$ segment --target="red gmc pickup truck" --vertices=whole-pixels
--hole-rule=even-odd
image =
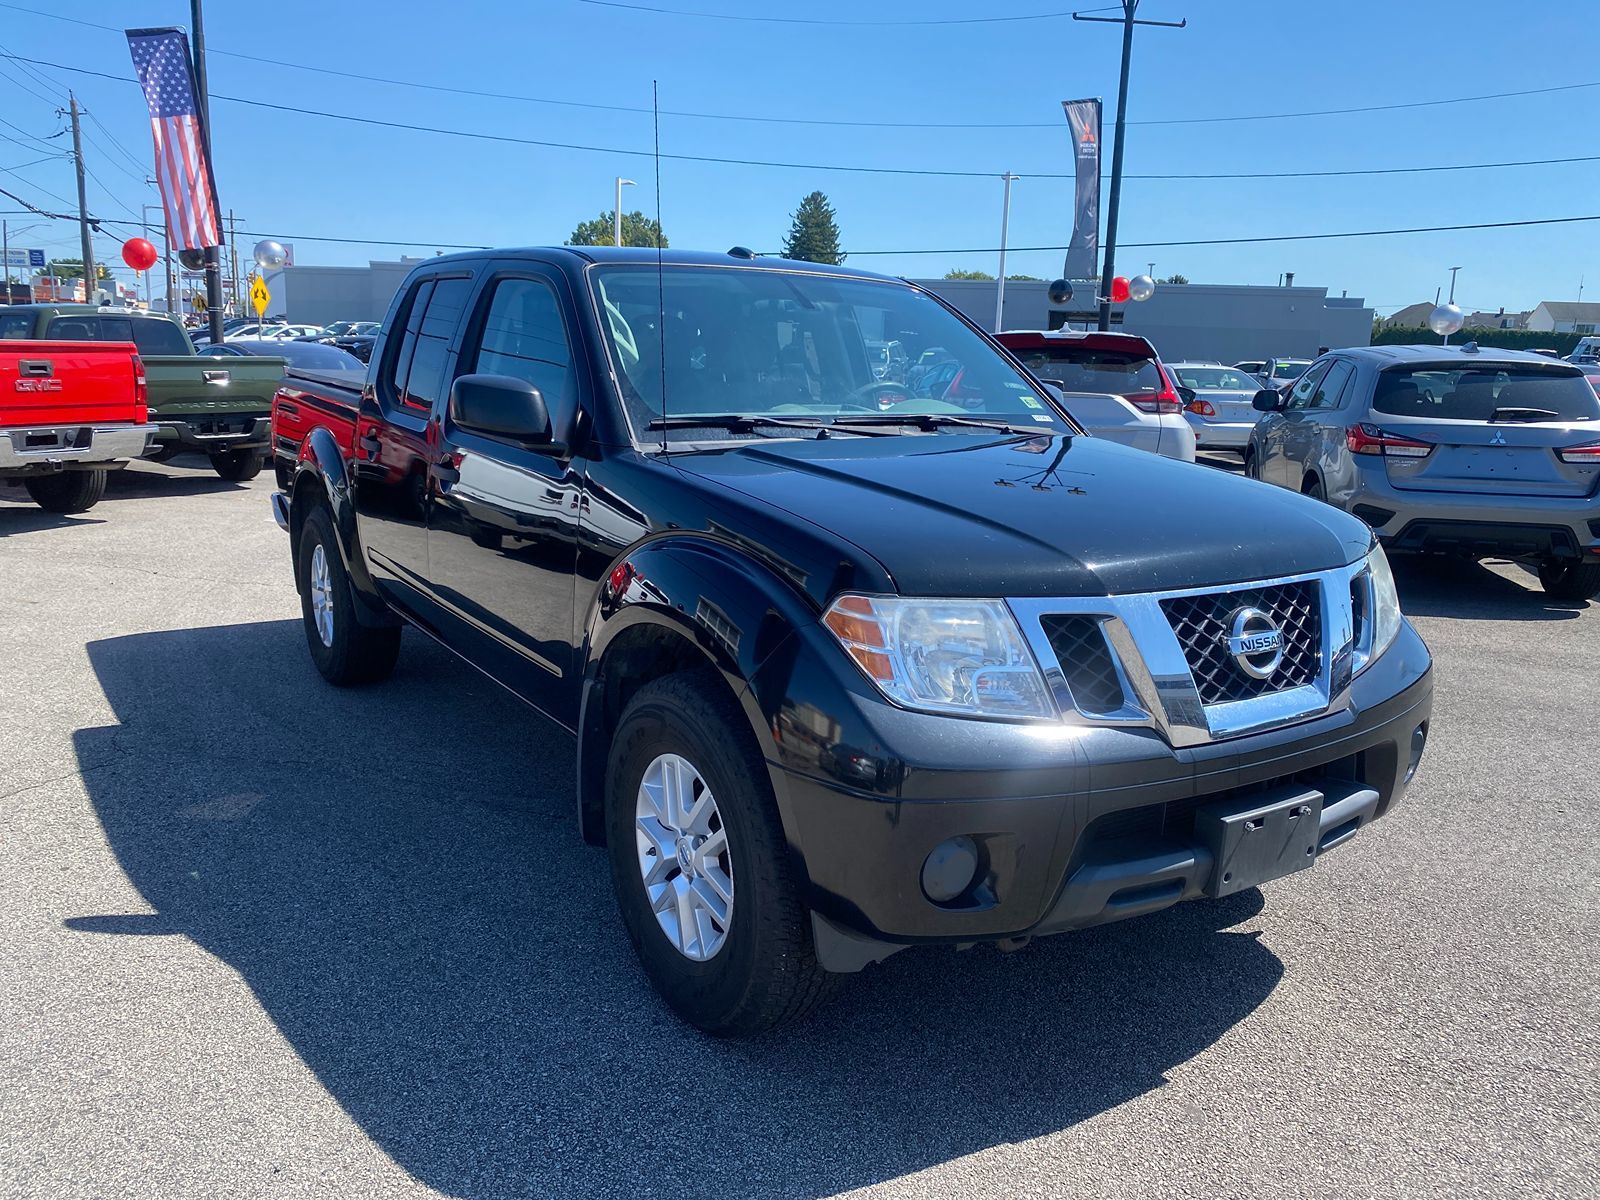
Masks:
[[[80,513],[92,507],[104,494],[108,470],[122,467],[145,453],[157,428],[148,422],[146,381],[143,366],[134,344],[0,340],[0,484],[23,483],[34,502],[51,513]]]

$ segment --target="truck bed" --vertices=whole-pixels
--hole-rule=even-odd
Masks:
[[[302,370],[287,372],[272,401],[272,444],[275,461],[288,468],[298,457],[300,444],[318,427],[326,428],[339,446],[342,455],[348,459],[352,452],[355,424],[365,373],[358,371],[321,372]]]

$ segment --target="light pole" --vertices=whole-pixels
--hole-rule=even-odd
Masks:
[[[1107,331],[1110,327],[1112,281],[1115,276],[1114,261],[1117,242],[1129,74],[1135,25],[1144,25],[1186,28],[1186,19],[1177,22],[1135,19],[1139,0],[1122,0],[1123,16],[1114,18],[1072,14],[1074,20],[1123,25],[1123,35],[1117,112],[1111,176],[1109,188],[1104,259],[1099,301],[1098,330]]]
[[[1006,281],[1006,257],[1011,189],[1012,182],[1021,177],[1010,173],[1001,176],[1004,182],[1004,194],[997,280],[994,332],[999,333],[1003,328],[1003,309]]]
[[[163,205],[144,204],[140,207],[144,234],[148,240],[151,227],[148,217],[149,210],[154,209],[162,213],[161,229],[163,230],[163,258],[165,270],[166,294],[166,311],[173,312],[173,293],[175,286],[172,269],[170,228],[165,224],[165,211]],[[147,290],[147,303],[150,299],[148,293],[148,272],[146,276]]]
[[[1454,266],[1449,269],[1451,273],[1451,283],[1448,301],[1450,303],[1454,303],[1454,292],[1457,274],[1461,268],[1460,266]]]
[[[622,206],[622,187],[627,186],[635,186],[635,181],[629,180],[622,177],[616,177],[614,220],[614,245],[618,247],[623,245],[621,204]]]

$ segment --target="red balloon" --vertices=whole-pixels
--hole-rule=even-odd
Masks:
[[[1130,291],[1128,278],[1123,276],[1115,276],[1112,281],[1111,288],[1111,300],[1115,303],[1123,303],[1129,300]]]
[[[159,256],[155,246],[149,241],[141,237],[136,237],[128,240],[123,244],[122,255],[124,262],[131,268],[137,271],[149,270],[156,262]]]

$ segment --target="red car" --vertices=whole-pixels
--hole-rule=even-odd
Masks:
[[[0,484],[22,484],[34,502],[51,513],[80,513],[92,507],[103,495],[108,472],[146,453],[157,427],[147,421],[146,373],[134,344],[0,339]]]

